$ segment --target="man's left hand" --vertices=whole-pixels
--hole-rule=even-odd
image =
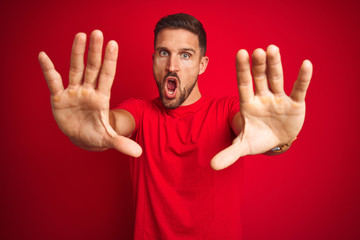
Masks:
[[[242,156],[265,153],[274,148],[289,143],[296,138],[303,125],[305,116],[305,97],[310,81],[312,74],[312,65],[309,60],[305,60],[301,65],[298,77],[294,84],[291,94],[287,96],[284,91],[284,86],[283,73],[279,49],[275,45],[270,45],[267,50],[257,49],[252,53],[252,67],[250,68],[249,56],[246,50],[241,50],[237,53],[236,60],[237,77],[240,100],[240,112],[234,116],[232,127],[238,135],[234,140],[232,145],[217,154],[211,161],[211,165],[213,169],[218,170],[225,168],[237,161]],[[253,89],[253,79],[255,84],[255,93]]]

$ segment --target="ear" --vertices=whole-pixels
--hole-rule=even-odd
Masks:
[[[206,69],[209,61],[209,58],[206,56],[205,56],[201,58],[200,63],[199,75],[200,75],[205,72]]]
[[[155,53],[153,53],[152,55],[152,59],[154,62],[154,57]]]

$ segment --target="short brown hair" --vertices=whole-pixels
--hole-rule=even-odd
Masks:
[[[162,30],[167,28],[176,29],[184,29],[189,31],[197,35],[198,37],[200,50],[203,56],[205,56],[206,50],[206,33],[200,21],[199,21],[194,17],[188,14],[183,13],[179,13],[177,14],[169,15],[162,18],[158,21],[155,27],[154,32],[154,46],[155,46],[157,38],[158,33]]]

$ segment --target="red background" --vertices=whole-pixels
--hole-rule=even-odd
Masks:
[[[194,15],[203,23],[208,35],[208,54],[210,61],[207,71],[199,80],[201,90],[204,95],[221,96],[237,94],[234,59],[237,49],[244,48],[251,51],[258,47],[264,48],[273,43],[281,48],[287,90],[289,94],[302,60],[308,58],[314,63],[314,74],[307,98],[307,115],[304,127],[290,151],[278,157],[253,156],[244,158],[245,164],[243,215],[244,240],[267,239],[281,240],[296,239],[360,239],[360,206],[359,179],[360,159],[358,155],[359,123],[359,9],[359,2],[346,0],[338,1],[219,1],[90,1],[14,1],[0,4],[1,44],[1,87],[0,102],[1,106],[0,205],[0,239],[131,239],[133,221],[128,160],[114,150],[99,153],[87,152],[76,147],[61,133],[52,117],[48,90],[37,60],[38,51],[46,51],[65,80],[68,74],[71,45],[74,35],[81,31],[89,34],[94,29],[102,29],[106,41],[113,39],[119,43],[120,55],[115,82],[112,91],[111,107],[121,99],[131,97],[151,98],[158,95],[152,76],[153,27],[159,18],[170,13],[185,12]]]

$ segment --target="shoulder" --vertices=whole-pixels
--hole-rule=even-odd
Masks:
[[[231,108],[234,106],[238,106],[239,104],[239,97],[237,96],[227,96],[225,97],[218,98],[212,97],[205,97],[207,104],[208,104],[217,108]]]
[[[129,108],[136,109],[140,110],[148,108],[157,108],[161,103],[159,99],[157,98],[149,100],[150,99],[134,98],[130,98],[120,101],[115,108],[116,109],[125,109],[125,110]]]
[[[227,119],[227,120],[230,124],[232,120],[236,113],[238,113],[240,109],[239,98],[238,96],[225,96],[227,97],[215,98],[211,97],[207,97],[206,101],[208,102],[209,106],[208,112],[212,114],[217,118],[223,119]]]

